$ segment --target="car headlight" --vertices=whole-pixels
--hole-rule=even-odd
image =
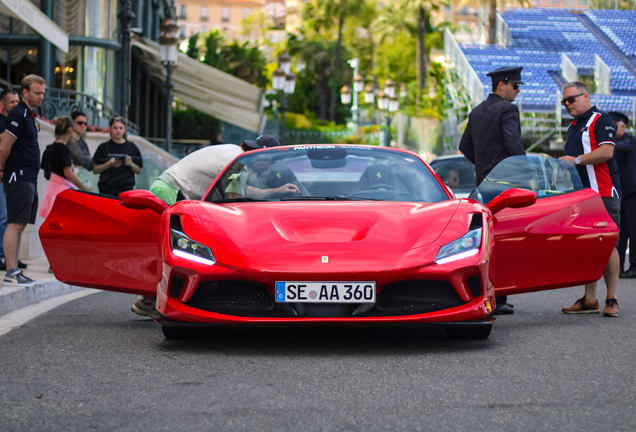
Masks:
[[[170,232],[172,250],[173,254],[182,258],[208,265],[214,265],[216,261],[214,256],[210,248],[189,238],[183,233],[175,229],[171,229]]]
[[[455,261],[476,255],[478,253],[481,242],[482,232],[482,228],[478,228],[470,231],[460,238],[452,242],[441,247],[435,259],[435,264],[443,264]]]

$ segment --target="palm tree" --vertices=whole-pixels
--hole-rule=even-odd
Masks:
[[[341,61],[342,33],[344,22],[348,17],[354,15],[361,10],[366,0],[315,0],[305,6],[304,15],[308,20],[313,21],[314,27],[317,31],[333,29],[335,24],[337,27],[337,42],[334,63],[334,72],[332,82],[330,108],[330,121],[335,121],[336,109],[336,101],[338,90],[338,80]]]
[[[449,2],[446,0],[404,0],[404,6],[410,6],[415,8],[417,12],[417,46],[416,53],[417,59],[416,63],[418,87],[420,92],[424,89],[426,82],[426,60],[425,37],[427,27],[427,23],[430,28],[429,18],[432,11],[438,11],[442,5],[445,5]]]
[[[290,55],[300,57],[305,64],[306,71],[317,77],[316,84],[316,89],[319,99],[319,113],[318,118],[322,120],[327,120],[327,109],[328,101],[327,96],[329,89],[329,80],[331,68],[331,61],[333,50],[333,46],[323,38],[317,37],[299,37],[295,35],[291,35],[287,43],[287,50]]]
[[[378,43],[393,42],[396,35],[405,31],[414,35],[417,29],[417,23],[414,18],[411,10],[398,3],[393,3],[385,5],[381,12],[371,26],[375,38]]]

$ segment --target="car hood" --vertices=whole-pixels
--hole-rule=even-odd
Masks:
[[[459,200],[451,200],[438,203],[390,202],[357,201],[353,202],[272,202],[217,204],[195,201],[195,209],[204,226],[215,242],[229,248],[242,251],[255,250],[274,252],[306,250],[315,246],[336,246],[341,249],[345,244],[357,251],[361,248],[375,250],[381,253],[388,250],[407,250],[421,247],[435,242],[449,222],[459,205]]]

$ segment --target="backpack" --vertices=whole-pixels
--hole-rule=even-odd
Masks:
[[[46,148],[42,156],[41,165],[41,169],[44,170],[44,176],[46,180],[50,180],[51,176],[52,166],[52,162],[53,144],[49,144]]]

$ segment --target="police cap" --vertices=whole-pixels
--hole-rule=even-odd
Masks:
[[[619,122],[619,121],[625,124],[626,126],[629,122],[629,118],[624,114],[620,112],[613,111],[608,113],[614,120],[615,122]]]
[[[524,67],[501,67],[497,69],[488,73],[487,76],[491,77],[493,84],[497,83],[502,81],[506,83],[511,82],[519,84],[525,84],[521,79],[521,72]]]

